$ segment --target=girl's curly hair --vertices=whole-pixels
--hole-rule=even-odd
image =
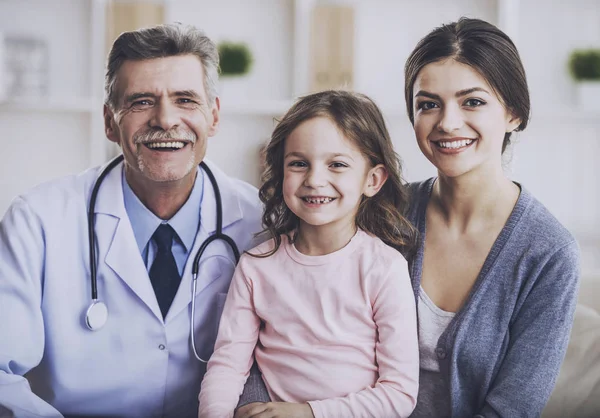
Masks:
[[[381,112],[375,103],[367,96],[354,92],[330,90],[312,94],[299,98],[278,123],[265,150],[265,168],[259,193],[260,198],[264,205],[262,221],[264,229],[260,234],[266,234],[275,241],[274,250],[262,255],[253,255],[259,257],[266,257],[275,253],[281,244],[281,235],[285,234],[293,241],[292,235],[299,225],[298,217],[285,205],[283,196],[284,162],[285,142],[294,129],[303,122],[316,117],[325,117],[331,120],[345,136],[358,147],[372,167],[382,164],[388,172],[388,179],[377,194],[369,198],[363,196],[358,209],[356,219],[357,227],[377,237],[407,257],[413,253],[417,235],[416,230],[404,216],[408,206],[408,190],[401,177],[401,160],[395,152]]]

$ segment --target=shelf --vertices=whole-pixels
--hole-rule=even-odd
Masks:
[[[92,113],[101,112],[102,108],[102,101],[98,99],[84,98],[69,98],[47,97],[33,97],[31,98],[19,98],[19,99],[0,102],[0,111],[23,111],[28,112],[32,111],[43,112],[62,112],[85,113]]]

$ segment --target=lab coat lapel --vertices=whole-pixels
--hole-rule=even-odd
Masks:
[[[129,286],[134,293],[140,298],[157,317],[162,320],[162,315],[144,263],[138,248],[130,221],[125,208],[122,185],[122,172],[123,164],[121,163],[108,174],[99,190],[96,205],[96,226],[98,245],[98,278],[107,273],[106,266],[113,270],[115,274]]]
[[[190,304],[191,300],[193,262],[198,250],[203,242],[216,232],[217,212],[216,214],[215,192],[206,173],[201,169],[204,181],[204,187],[201,208],[201,224],[192,249],[185,266],[183,276],[178,291],[167,315],[166,323]],[[243,218],[238,195],[232,180],[210,162],[205,161],[214,175],[221,194],[223,213],[223,233],[227,234],[227,228]],[[207,247],[200,261],[196,293],[197,295],[211,283],[219,278],[223,272],[215,268],[215,264],[210,265],[203,262],[215,256],[226,256],[234,265],[235,261],[233,253],[222,240],[216,240]]]

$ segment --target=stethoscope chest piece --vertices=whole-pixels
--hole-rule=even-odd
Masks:
[[[107,306],[102,302],[97,300],[93,300],[88,309],[86,313],[86,317],[85,319],[87,327],[92,331],[96,331],[101,329],[107,322],[108,314]]]

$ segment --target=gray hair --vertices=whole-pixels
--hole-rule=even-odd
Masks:
[[[190,25],[183,25],[179,23],[172,23],[122,33],[115,41],[109,54],[105,79],[105,104],[113,110],[117,110],[118,100],[116,96],[117,72],[126,60],[142,60],[190,54],[196,55],[201,61],[204,72],[204,87],[210,104],[212,104],[217,96],[217,86],[219,66],[219,58],[217,46],[203,31]]]

